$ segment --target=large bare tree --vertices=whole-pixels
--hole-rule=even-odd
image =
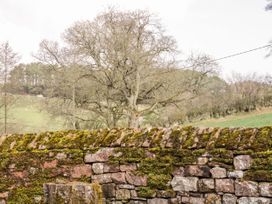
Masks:
[[[0,68],[1,74],[3,78],[3,98],[4,116],[4,133],[7,133],[7,121],[8,117],[7,113],[8,107],[9,102],[7,92],[7,85],[8,75],[10,71],[18,61],[19,59],[18,54],[14,52],[8,42],[7,42],[0,44]]]
[[[39,52],[39,58],[48,63],[62,65],[61,59],[65,58],[65,52],[59,50],[70,50],[80,59],[79,63],[90,70],[83,76],[89,78],[92,85],[90,92],[87,99],[84,104],[84,108],[90,110],[103,120],[108,127],[116,127],[119,121],[126,121],[128,127],[139,127],[141,118],[159,108],[178,103],[192,97],[201,86],[199,86],[214,64],[207,56],[199,56],[195,59],[191,58],[189,59],[194,62],[192,66],[193,70],[185,72],[185,77],[179,78],[180,74],[181,70],[176,69],[178,66],[176,60],[177,49],[176,42],[171,36],[167,35],[159,20],[153,15],[146,11],[119,11],[112,9],[99,15],[92,21],[85,21],[77,22],[71,27],[67,29],[63,36],[66,44],[66,48],[57,49],[57,43],[51,43],[50,47],[48,43],[42,43]],[[197,71],[200,67],[201,72]]]

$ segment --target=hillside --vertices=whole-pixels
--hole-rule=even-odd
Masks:
[[[252,113],[242,113],[228,116],[223,118],[215,119],[209,119],[196,122],[192,123],[189,124],[193,126],[208,127],[254,127],[271,126],[272,124],[272,108],[266,108],[261,110],[250,112]]]

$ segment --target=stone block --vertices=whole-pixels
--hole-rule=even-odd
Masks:
[[[235,195],[231,194],[224,194],[222,198],[223,204],[236,204],[237,202],[237,197]]]
[[[100,174],[104,173],[104,163],[94,163],[93,162],[92,167],[94,174]]]
[[[119,200],[126,200],[130,199],[130,191],[126,189],[118,189],[116,192],[116,199]]]
[[[210,170],[210,171],[213,178],[226,178],[227,176],[227,172],[225,168],[217,167],[215,167]]]
[[[259,186],[260,195],[266,197],[272,197],[272,183],[260,183]]]
[[[190,176],[205,177],[210,177],[210,168],[207,166],[194,165],[190,165],[185,167],[184,175],[186,176]]]
[[[208,204],[222,204],[222,201],[221,196],[213,193],[209,193],[211,194],[205,194],[205,203]]]
[[[242,196],[255,197],[259,196],[258,189],[258,184],[257,182],[249,181],[236,181],[235,184],[235,195],[238,196]]]
[[[228,177],[231,178],[243,178],[244,174],[245,173],[241,170],[233,170],[235,171],[228,172]]]
[[[197,192],[198,188],[197,189],[197,184],[199,179],[196,177],[190,177],[176,176],[172,179],[171,184],[171,185],[174,191],[185,192],[190,192],[188,191]]]
[[[150,204],[168,204],[168,200],[166,199],[158,198],[154,198],[152,199],[148,199],[147,203]]]
[[[213,192],[215,189],[215,184],[214,179],[200,179],[198,183],[199,191],[202,192],[206,193],[207,192]]]
[[[116,190],[115,189],[116,185],[114,183],[110,183],[108,184],[103,184],[102,186],[102,190],[104,198],[114,198],[116,194]]]
[[[126,172],[125,176],[128,183],[132,185],[139,186],[147,186],[147,176],[140,176],[133,174],[135,173],[130,172]]]
[[[252,163],[252,160],[250,156],[248,155],[238,155],[240,156],[236,156],[234,159],[234,166],[236,170],[244,170],[249,169]]]
[[[112,182],[111,174],[100,174],[98,175],[93,175],[92,177],[92,181],[98,182],[99,184],[110,183]]]
[[[126,174],[124,172],[121,172],[117,173],[112,173],[111,176],[112,182],[116,183],[117,184],[125,184],[126,182]]]
[[[85,155],[84,159],[85,163],[104,162],[108,161],[109,157],[109,156],[113,155],[113,150],[114,152],[113,148],[102,148],[100,149],[96,152],[92,154],[88,153]]]
[[[234,193],[234,181],[231,179],[215,179],[215,186],[216,192],[230,193]]]
[[[268,198],[258,197],[242,197],[238,199],[238,204],[271,204],[272,200]]]
[[[78,165],[73,167],[71,171],[71,177],[74,178],[90,177],[92,174],[92,169],[91,165],[87,165],[83,164],[84,165]]]

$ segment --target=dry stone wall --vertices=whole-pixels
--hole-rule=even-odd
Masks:
[[[234,203],[243,204],[251,203],[262,204],[272,203],[272,127],[267,127],[255,129],[230,128],[220,129],[202,129],[190,127],[167,129],[159,128],[135,130],[127,129],[49,132],[37,134],[11,135],[1,138],[0,144],[0,204],[11,203],[69,203],[73,204],[80,203],[108,203],[119,204],[123,203],[138,204],[176,204],[180,203],[205,204],[230,204]],[[82,200],[75,199],[75,195],[81,195]]]

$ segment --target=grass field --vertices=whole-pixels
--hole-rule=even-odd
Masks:
[[[57,117],[59,118],[54,117],[47,112],[43,106],[43,98],[39,98],[35,96],[16,96],[16,100],[14,104],[9,108],[8,115],[8,132],[10,133],[19,132],[17,133],[34,132],[49,131],[66,129],[63,118]],[[203,127],[253,127],[268,126],[272,126],[272,108],[267,108],[260,110],[245,114],[239,114],[228,116],[224,118],[214,119],[209,119],[196,122],[184,125],[189,125]],[[0,109],[0,132],[3,132],[3,109]]]
[[[9,107],[8,114],[8,132],[21,132],[19,133],[28,132],[35,132],[57,130],[65,129],[64,125],[64,121],[60,118],[55,118],[43,109],[43,98],[39,98],[35,96],[16,96],[15,102]],[[1,120],[0,124],[2,125],[1,129],[3,129],[3,111],[1,108]]]
[[[225,117],[225,118],[214,119],[210,119],[192,123],[189,125],[204,127],[255,127],[268,126],[272,126],[272,110],[271,108],[268,108],[257,111],[251,112],[252,113],[237,114]]]

